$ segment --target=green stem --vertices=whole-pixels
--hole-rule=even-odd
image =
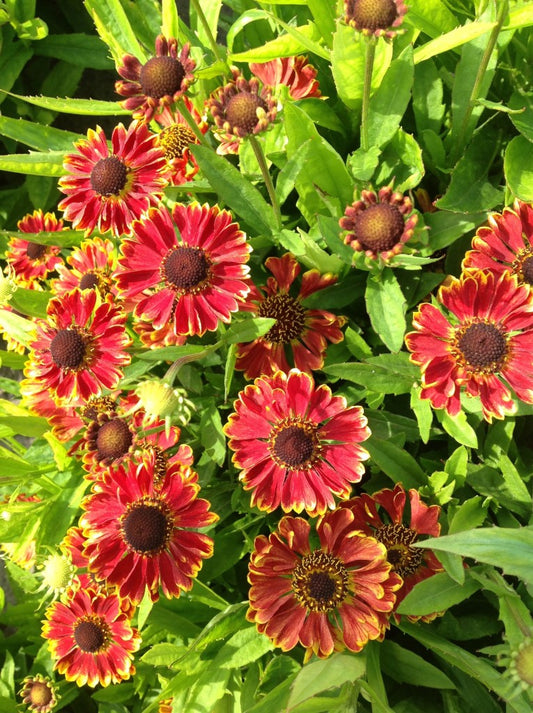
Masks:
[[[491,57],[506,16],[508,7],[508,2],[500,2],[496,24],[491,33],[476,74],[469,101],[461,125],[458,136],[454,142],[454,149],[451,155],[451,164],[456,162],[464,149],[465,139],[471,117],[480,94],[484,77]]]
[[[187,107],[183,97],[178,100],[178,107],[179,111],[185,119],[189,127],[193,132],[197,138],[200,144],[206,146],[211,147],[195,120],[191,113]]]
[[[232,73],[226,61],[221,54],[206,17],[200,4],[199,0],[191,0],[193,6],[203,27],[214,55],[217,61],[224,66],[227,74]]]
[[[360,137],[361,148],[366,151],[369,147],[368,132],[368,119],[371,90],[372,77],[374,64],[376,44],[376,38],[371,37],[366,40],[365,57],[364,80],[362,102],[361,124]]]
[[[247,137],[252,147],[262,174],[263,178],[276,218],[279,230],[282,226],[281,214],[279,203],[277,198],[272,180],[261,145],[253,134],[252,134]]]

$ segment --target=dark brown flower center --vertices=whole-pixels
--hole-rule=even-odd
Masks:
[[[127,453],[133,441],[133,436],[125,420],[119,418],[115,418],[105,422],[99,426],[96,438],[97,457],[101,461],[108,459],[114,460],[121,457]]]
[[[423,554],[421,549],[411,547],[411,545],[416,539],[417,533],[409,528],[400,523],[395,523],[382,526],[375,531],[374,536],[377,540],[384,544],[387,550],[387,559],[392,566],[393,570],[403,577],[414,573],[422,563],[423,559]]]
[[[225,112],[226,119],[230,125],[231,129],[238,128],[245,134],[252,133],[258,122],[257,108],[267,111],[268,108],[266,102],[259,96],[250,92],[243,91],[236,94],[230,98],[227,104]]]
[[[258,305],[258,316],[272,318],[277,320],[276,322],[264,336],[263,339],[272,343],[288,343],[301,336],[305,325],[305,311],[300,302],[296,299],[286,294],[277,294],[268,297]]]
[[[76,370],[82,366],[87,352],[87,342],[85,337],[75,329],[60,329],[50,343],[50,353],[55,364],[62,369],[67,369]]]
[[[272,430],[269,439],[269,450],[275,462],[283,468],[294,469],[307,469],[311,468],[320,454],[321,448],[316,425],[310,422],[303,421],[299,418],[289,417],[276,424]]]
[[[492,373],[501,369],[507,352],[507,344],[504,332],[494,324],[485,322],[478,322],[470,325],[460,331],[457,346],[469,367],[476,371]]]
[[[44,256],[47,250],[47,246],[38,243],[28,242],[26,250],[26,254],[29,259],[34,261],[38,260]]]
[[[197,143],[196,137],[191,129],[181,124],[175,124],[162,130],[159,135],[159,143],[163,150],[167,159],[170,160],[177,158],[182,158],[185,150],[192,143]]]
[[[317,550],[308,555],[304,556],[294,570],[292,580],[292,589],[299,602],[309,610],[315,612],[327,612],[337,607],[345,598],[347,593],[348,573],[341,561],[336,557],[321,550]]]
[[[99,282],[98,275],[94,272],[86,272],[81,278],[79,284],[80,289],[91,289],[97,287]]]
[[[103,396],[99,397],[91,397],[87,403],[80,410],[80,414],[84,419],[92,421],[97,419],[98,414],[110,412],[114,410],[116,406],[116,402],[109,396]]]
[[[78,647],[85,653],[97,653],[108,642],[109,632],[106,623],[99,617],[94,617],[82,620],[77,623],[74,630],[74,639]]]
[[[33,706],[40,707],[46,707],[53,699],[53,692],[47,683],[39,681],[35,681],[31,684],[31,688],[29,694],[30,701]]]
[[[522,264],[521,269],[522,274],[524,282],[528,284],[533,285],[533,255],[525,259]]]
[[[164,259],[161,268],[163,278],[169,286],[177,290],[181,290],[188,292],[198,289],[202,282],[208,278],[210,263],[204,251],[200,248],[181,245],[172,250]]]
[[[172,96],[180,90],[182,82],[185,76],[185,70],[180,61],[170,56],[161,56],[149,59],[142,67],[140,73],[140,82],[143,93],[147,96],[157,100],[165,96]]]
[[[122,525],[124,540],[129,547],[139,554],[146,555],[152,555],[160,553],[164,548],[170,537],[172,525],[167,516],[162,510],[161,503],[140,502],[134,504],[124,518]]]
[[[358,29],[367,29],[373,32],[379,29],[389,29],[398,16],[396,4],[393,0],[350,0],[347,4],[347,19],[353,21]]]
[[[365,249],[379,252],[389,250],[397,244],[401,237],[404,229],[404,220],[401,212],[396,206],[388,203],[377,203],[361,211],[354,219],[354,235]]]
[[[105,158],[98,160],[91,171],[90,182],[92,189],[97,193],[103,196],[118,195],[125,186],[127,181],[127,169],[124,163],[116,156],[110,156]]]

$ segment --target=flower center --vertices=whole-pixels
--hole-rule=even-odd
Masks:
[[[182,245],[173,249],[164,259],[161,266],[161,273],[163,278],[169,287],[186,292],[198,292],[201,288],[201,284],[208,278],[210,262],[204,252],[201,248]]]
[[[98,275],[94,272],[89,272],[84,274],[80,280],[79,285],[80,289],[91,289],[97,287],[99,282]]]
[[[50,343],[50,351],[53,361],[59,368],[75,370],[80,368],[84,361],[87,351],[87,341],[85,337],[75,329],[60,329]]]
[[[362,29],[367,29],[373,32],[379,29],[388,29],[398,17],[398,13],[395,0],[349,0],[347,7],[347,17],[354,22],[357,28]]]
[[[47,246],[38,243],[28,242],[26,250],[26,254],[29,259],[36,261],[43,257],[47,250]]]
[[[121,190],[125,187],[127,180],[127,169],[124,163],[116,156],[110,156],[105,158],[98,160],[91,171],[90,182],[92,189],[97,193],[103,196],[115,195],[119,195]]]
[[[98,414],[103,413],[110,412],[114,410],[116,406],[116,402],[109,396],[101,396],[99,397],[91,397],[87,403],[80,409],[80,414],[84,419],[93,421],[97,419]]]
[[[404,220],[401,212],[396,206],[386,203],[378,203],[367,208],[357,215],[354,222],[354,232],[357,239],[365,249],[377,251],[390,250],[401,238],[404,228]]]
[[[60,554],[51,554],[44,563],[42,574],[43,584],[54,592],[62,592],[68,585],[71,581],[75,570],[72,563],[68,557]]]
[[[485,373],[493,373],[501,369],[507,353],[507,345],[505,335],[502,329],[491,323],[485,322],[476,322],[460,329],[457,336],[457,347],[464,358],[468,367],[475,371]]]
[[[226,120],[230,125],[231,129],[238,128],[245,134],[252,133],[258,122],[257,108],[267,111],[268,108],[266,102],[259,96],[250,92],[243,91],[236,94],[230,98],[227,104],[225,112]]]
[[[412,574],[418,569],[422,562],[423,558],[422,550],[410,547],[417,537],[417,532],[399,523],[385,525],[375,531],[374,536],[378,541],[385,545],[387,552],[387,558],[393,569],[396,572],[402,577]]]
[[[115,418],[105,422],[98,428],[98,432],[96,438],[96,445],[99,460],[109,459],[114,460],[126,454],[131,446],[133,439],[133,435],[130,430],[126,421],[119,418]]]
[[[162,130],[158,137],[159,143],[165,154],[166,159],[169,161],[176,158],[182,158],[185,151],[191,143],[197,143],[196,137],[191,129],[181,124],[175,124]]]
[[[74,639],[78,647],[84,652],[93,654],[97,653],[109,643],[110,637],[109,629],[105,621],[101,618],[95,615],[91,615],[79,620],[74,629]]]
[[[298,300],[286,294],[277,294],[268,297],[258,306],[258,315],[262,317],[276,318],[276,322],[264,336],[263,339],[272,343],[288,343],[301,336],[305,323],[305,311]]]
[[[526,640],[519,649],[514,660],[514,666],[516,673],[522,682],[529,686],[533,686],[533,643]]]
[[[49,685],[46,683],[38,681],[33,681],[29,695],[31,704],[36,707],[44,707],[51,703],[53,699],[53,693]]]
[[[292,589],[299,602],[309,610],[313,612],[327,612],[337,607],[345,598],[347,593],[348,573],[341,561],[332,555],[317,549],[309,555],[304,556],[294,570],[292,578]]]
[[[170,538],[172,530],[172,521],[163,510],[164,505],[160,501],[138,501],[131,506],[125,516],[122,523],[122,532],[125,543],[138,554],[149,556],[159,554],[164,548]]]
[[[533,254],[524,259],[521,265],[520,270],[522,274],[523,281],[528,284],[533,285]]]
[[[269,437],[269,450],[275,462],[283,468],[299,470],[312,468],[321,451],[316,425],[312,423],[289,417],[276,424]]]
[[[170,56],[151,57],[141,68],[139,79],[143,93],[147,96],[157,100],[165,96],[173,96],[176,92],[180,90],[182,81],[185,76],[185,71],[180,61]]]

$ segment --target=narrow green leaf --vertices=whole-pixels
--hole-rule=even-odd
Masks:
[[[492,30],[496,24],[495,22],[471,22],[448,32],[418,47],[414,51],[414,63],[417,64],[437,55],[441,54],[471,41]]]
[[[117,102],[88,99],[58,98],[43,96],[28,96],[20,95],[9,92],[10,96],[36,106],[55,112],[86,116],[104,116],[131,115],[130,111],[122,109]]]
[[[480,528],[418,542],[415,546],[426,547],[436,550],[441,550],[472,558],[480,562],[487,563],[502,569],[506,574],[516,576],[528,583],[533,582],[533,562],[531,555],[533,548],[533,527],[508,528],[493,527],[489,528]]]
[[[504,159],[504,171],[507,182],[512,192],[520,199],[526,202],[533,202],[533,143],[521,135],[513,138],[507,146]]]
[[[269,234],[276,230],[276,220],[272,209],[254,186],[245,179],[238,170],[227,160],[223,158],[207,147],[197,145],[191,146],[191,150],[199,164],[200,168],[221,200],[243,218],[250,227],[254,229],[255,234]]]
[[[43,245],[51,245],[65,247],[76,247],[80,245],[84,238],[84,231],[78,230],[64,230],[62,231],[44,231],[40,233],[27,233],[20,231],[0,231],[0,236],[9,239],[12,237]]]
[[[0,61],[0,104],[4,101],[6,94],[10,90],[21,73],[25,65],[31,58],[33,54],[32,50],[24,45],[20,42],[13,42],[10,46],[5,42],[1,46]]]
[[[329,54],[317,43],[320,39],[320,34],[313,23],[294,28],[283,23],[287,30],[286,34],[281,34],[275,39],[265,43],[259,47],[230,55],[230,61],[235,62],[263,62],[280,57],[292,56],[308,50],[329,59]],[[272,18],[273,16],[265,11],[257,11],[252,17],[252,21],[259,19]],[[252,15],[250,10],[248,17]]]
[[[375,392],[397,394],[410,392],[414,381],[420,376],[419,368],[410,362],[407,353],[384,354],[368,358],[361,363],[329,364],[324,367],[324,372],[358,383]]]
[[[461,412],[452,418],[445,410],[437,409],[435,413],[444,430],[458,442],[473,448],[477,448],[478,442],[476,433],[472,426],[470,425],[464,412]]]
[[[365,294],[365,301],[367,310],[372,326],[383,342],[392,352],[397,352],[402,348],[406,326],[406,321],[405,317],[406,303],[404,296],[391,268],[385,268],[380,274],[376,275],[369,274]]]
[[[166,642],[158,643],[150,647],[147,652],[140,657],[142,661],[155,667],[160,666],[171,666],[183,653],[184,647]]]
[[[386,441],[372,436],[363,444],[370,454],[372,460],[380,469],[396,483],[402,483],[405,488],[413,488],[417,489],[422,485],[427,484],[427,476],[412,456],[404,450],[396,445],[391,441]]]
[[[362,677],[365,671],[365,662],[363,657],[355,655],[336,654],[324,661],[314,661],[308,664],[298,673],[291,687],[291,692],[286,710],[290,711],[297,706],[310,699],[317,694],[332,688],[337,688],[348,681],[354,681]]]
[[[231,636],[215,656],[214,663],[217,667],[226,668],[239,668],[246,666],[255,661],[266,653],[274,648],[272,641],[264,635],[258,632],[255,626],[243,628]]]
[[[421,389],[419,386],[411,388],[410,404],[411,408],[414,412],[418,425],[421,439],[424,443],[428,442],[430,436],[431,426],[433,418],[433,412],[429,400],[420,398],[420,393]]]
[[[271,327],[275,324],[276,320],[272,318],[256,317],[237,322],[233,322],[224,335],[222,341],[228,344],[234,344],[244,342],[250,342],[266,334]]]
[[[316,243],[313,238],[302,230],[297,232],[286,230],[282,230],[278,237],[281,245],[286,249],[292,252],[306,267],[319,270],[321,272],[329,272],[337,275],[342,271],[343,265],[341,261],[334,255],[330,255],[318,245]]]
[[[405,22],[432,38],[438,37],[454,29],[458,23],[456,18],[447,5],[440,0],[410,0],[409,11],[406,15]]]
[[[98,70],[114,70],[114,64],[108,56],[107,46],[97,37],[80,33],[60,34],[50,35],[35,45],[35,53],[41,56],[52,57],[73,64]]]
[[[5,116],[0,116],[0,134],[22,143],[38,151],[58,150],[65,151],[72,150],[73,146],[73,142],[79,140],[80,136],[72,132],[21,119],[15,119]]]
[[[162,34],[166,37],[179,37],[179,20],[177,4],[175,0],[162,0],[162,4],[161,8],[162,18],[161,28]]]
[[[438,689],[454,689],[455,685],[441,670],[420,656],[392,641],[385,640],[380,646],[381,652],[380,660],[384,672],[399,683],[406,683],[417,686],[423,686]]]
[[[139,43],[126,13],[119,0],[84,0],[85,7],[92,19],[101,38],[109,48],[116,64],[120,61],[124,54],[130,54],[138,58],[141,62],[145,62],[147,58],[146,54]]]
[[[421,616],[443,611],[468,598],[481,588],[481,584],[473,578],[467,576],[464,583],[460,584],[450,578],[446,572],[441,572],[417,583],[396,609],[399,614],[415,616]]]
[[[0,155],[0,170],[11,172],[33,175],[50,176],[60,176],[65,174],[63,163],[65,155],[63,151],[50,151],[48,152],[33,152],[26,154]]]

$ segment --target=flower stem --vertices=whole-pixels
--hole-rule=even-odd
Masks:
[[[277,198],[272,180],[261,145],[260,144],[255,136],[251,134],[247,137],[252,147],[262,174],[263,178],[276,218],[278,226],[281,230],[282,224],[281,215],[279,203]]]
[[[376,41],[376,37],[371,37],[366,39],[365,57],[364,80],[362,102],[360,140],[361,148],[366,151],[369,147],[368,132],[368,122],[369,106],[371,90],[372,77],[375,57]]]
[[[185,119],[189,127],[193,132],[197,138],[200,144],[210,147],[210,145],[203,134],[191,113],[187,107],[183,97],[178,100],[178,107],[179,111]]]
[[[193,6],[207,36],[210,45],[217,62],[223,65],[227,74],[232,73],[225,59],[221,54],[206,17],[204,13],[199,0],[190,0]]]
[[[479,65],[472,89],[470,97],[458,134],[453,144],[454,148],[450,156],[452,165],[455,163],[463,152],[468,125],[480,94],[483,80],[499,34],[503,25],[507,12],[508,6],[508,2],[500,2],[496,24],[491,33]]]

